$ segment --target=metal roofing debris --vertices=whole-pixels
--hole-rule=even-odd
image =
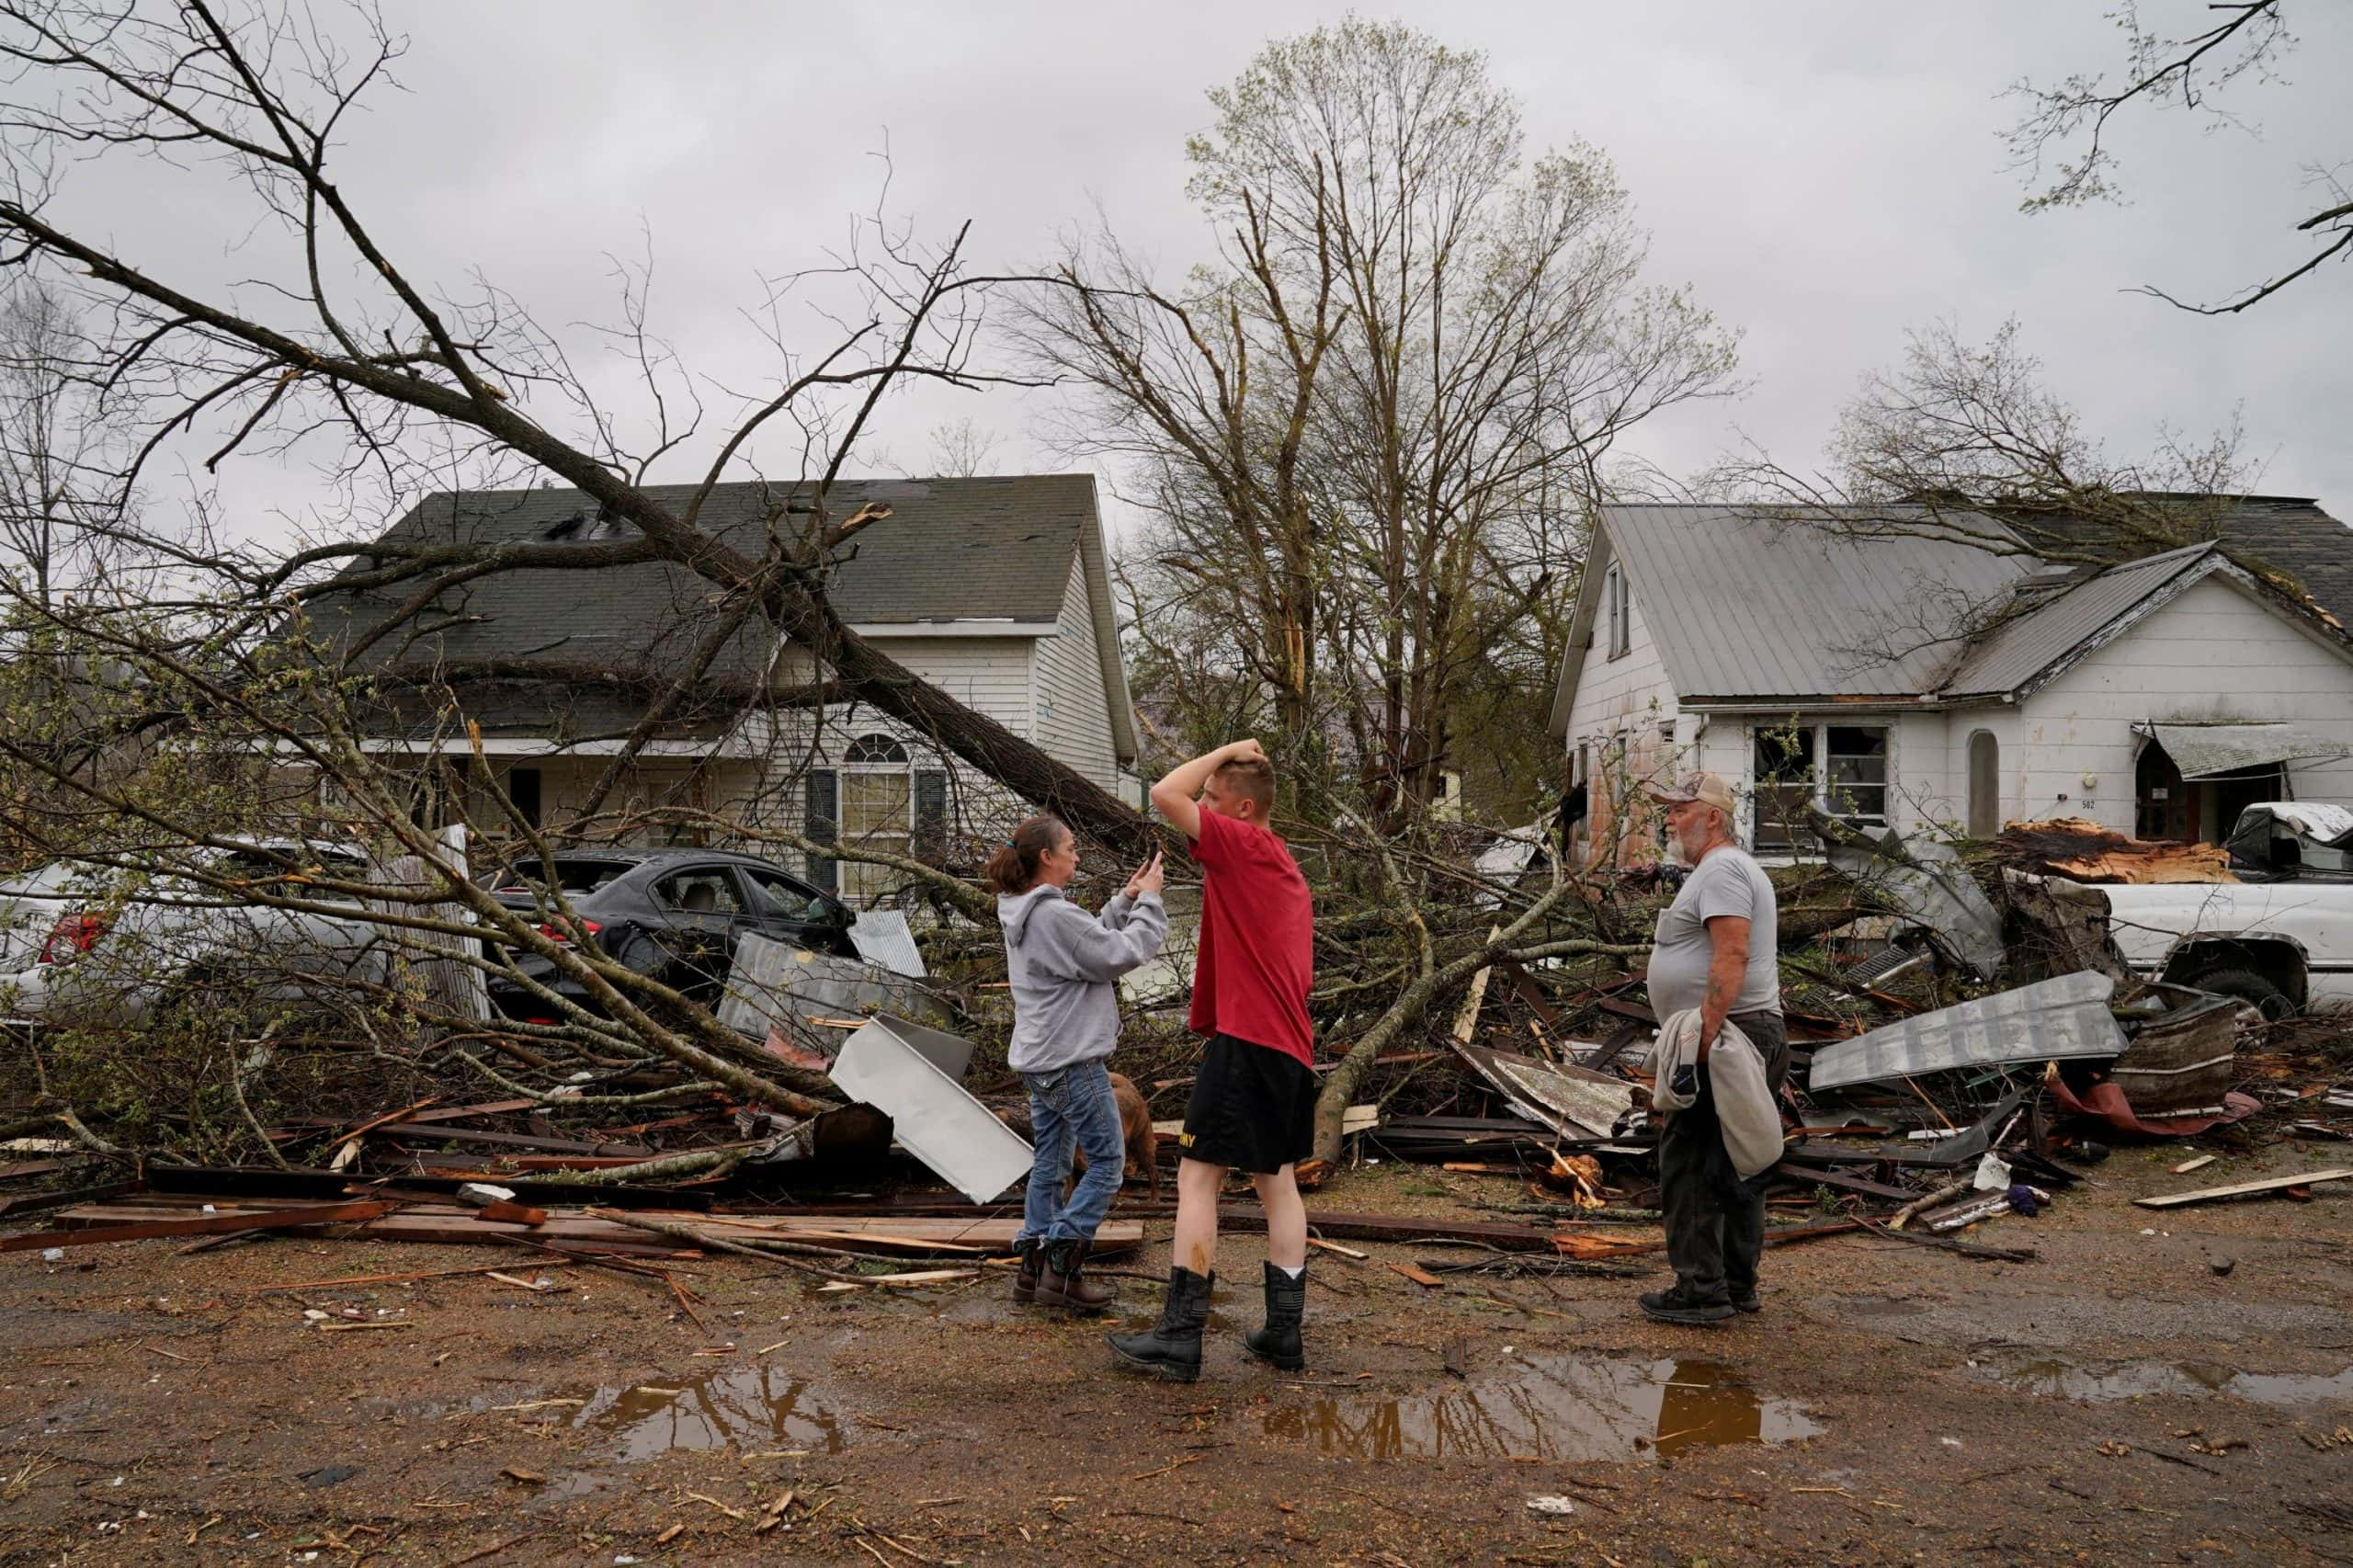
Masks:
[[[2153,721],[2134,727],[2158,741],[2187,779],[2205,778],[2236,769],[2269,766],[2292,761],[2336,760],[2353,755],[2353,746],[2320,738],[2281,722],[2220,723],[2205,724]]]
[[[1609,1138],[1618,1120],[1632,1107],[1632,1087],[1622,1079],[1584,1068],[1558,1066],[1529,1056],[1460,1043],[1455,1049],[1473,1069],[1501,1092],[1513,1113],[1551,1127],[1566,1139],[1586,1141]]]
[[[2114,1057],[2125,1048],[2124,1035],[2108,1007],[2115,987],[2106,975],[2085,971],[2041,982],[1916,1017],[1819,1050],[1813,1056],[1809,1082],[1813,1092],[1944,1070],[2060,1059]]]
[[[858,912],[849,936],[852,942],[866,961],[915,980],[927,979],[927,968],[913,937],[905,915],[899,911],[870,910]]]
[[[988,1202],[1029,1173],[1033,1149],[958,1084],[973,1046],[968,1040],[888,1016],[873,1018],[848,1037],[829,1074],[849,1097],[870,1104],[891,1115],[899,1144],[976,1204]]]
[[[721,1023],[757,1040],[777,1028],[790,1036],[819,1017],[860,1017],[878,1009],[936,1017],[939,1004],[915,980],[881,966],[813,952],[755,933],[747,933],[738,942],[728,984],[715,1016]]]
[[[1879,901],[1927,927],[1980,976],[1991,976],[2002,962],[2005,954],[2000,917],[1950,846],[1926,837],[1910,843],[1892,832],[1870,847],[1825,841],[1825,856],[1833,867],[1861,882]]]

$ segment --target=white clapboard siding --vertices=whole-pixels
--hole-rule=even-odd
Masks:
[[[2283,722],[2323,739],[2353,744],[2353,665],[2225,580],[2208,578],[2069,670],[2021,704],[2021,816],[2081,815],[2126,834],[2135,826],[2135,723],[2147,720]],[[2353,764],[2296,765],[2290,774],[2298,799],[2353,805]],[[2005,773],[2015,768],[2005,750]]]
[[[1036,736],[1042,748],[1105,789],[1116,788],[1117,761],[1110,710],[1082,563],[1074,560],[1057,623],[1058,635],[1034,640],[1032,650],[1036,699]]]
[[[1587,650],[1571,708],[1567,734],[1571,750],[1581,742],[1591,743],[1632,727],[1672,723],[1677,714],[1677,698],[1645,619],[1641,593],[1635,590],[1630,607],[1629,652],[1616,658],[1609,658],[1606,614],[1596,619],[1594,646]]]

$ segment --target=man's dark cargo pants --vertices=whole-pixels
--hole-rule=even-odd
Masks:
[[[1658,1146],[1662,1209],[1668,1256],[1684,1299],[1695,1302],[1722,1303],[1755,1293],[1764,1235],[1765,1208],[1762,1181],[1741,1182],[1725,1149],[1709,1075],[1703,1072],[1695,1103],[1664,1121]],[[1768,1086],[1778,1099],[1789,1060],[1786,1028],[1780,1015],[1759,1012],[1733,1016],[1729,1020],[1751,1040],[1764,1061]]]

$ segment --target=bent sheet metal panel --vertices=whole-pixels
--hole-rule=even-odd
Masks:
[[[719,1022],[758,1040],[777,1027],[790,1034],[795,1026],[817,1017],[861,1017],[870,1012],[886,1010],[901,1015],[937,1016],[939,1006],[920,983],[886,968],[815,952],[756,933],[746,933],[738,941],[728,984],[716,1014]]]
[[[1808,1082],[1814,1092],[1950,1069],[2060,1059],[2113,1057],[2124,1051],[2126,1040],[2108,1007],[2115,986],[2107,976],[2085,971],[2038,983],[1907,1019],[1815,1051]]]
[[[2353,748],[2337,742],[2318,738],[2286,723],[2193,724],[2150,722],[2145,730],[2158,741],[2186,779],[2197,779],[2240,768],[2256,767],[2298,760],[2331,760],[2345,757]]]
[[[1609,1138],[1617,1120],[1632,1106],[1632,1087],[1621,1080],[1582,1067],[1561,1067],[1532,1057],[1466,1044],[1457,1044],[1458,1052],[1502,1094],[1515,1113],[1551,1127],[1569,1139],[1597,1140]]]
[[[848,1037],[829,1074],[849,1098],[874,1106],[891,1116],[899,1144],[975,1203],[986,1203],[1029,1175],[1033,1158],[1031,1145],[1009,1129],[957,1083],[972,1049],[968,1040],[884,1015],[871,1019]]]

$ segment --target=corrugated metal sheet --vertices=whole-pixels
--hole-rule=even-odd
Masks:
[[[1943,694],[1950,696],[2004,693],[2017,688],[2159,591],[2168,587],[2214,557],[2212,546],[2200,543],[2101,572],[2041,606],[1995,629],[1943,683]]]
[[[1945,1070],[2067,1059],[2114,1057],[2125,1048],[2125,1037],[2108,1007],[2115,986],[2106,975],[2082,971],[1923,1015],[1818,1050],[1813,1058],[1808,1086],[1814,1092]]]
[[[2284,723],[2264,722],[2232,724],[2175,724],[2157,722],[2146,726],[2187,779],[2205,778],[2236,769],[2301,760],[2338,759],[2353,754],[2353,747],[2315,737]]]
[[[1995,599],[2034,564],[2028,558],[1999,555],[1965,541],[1904,534],[1883,538],[1854,538],[1852,523],[1865,515],[1900,520],[1897,509],[1847,515],[1847,528],[1748,507],[1621,505],[1602,509],[1602,523],[1626,562],[1677,693],[1681,699],[1914,698],[1931,691],[1958,650],[1953,636],[1968,609]],[[1993,532],[1996,526],[1980,517],[1972,523]]]

